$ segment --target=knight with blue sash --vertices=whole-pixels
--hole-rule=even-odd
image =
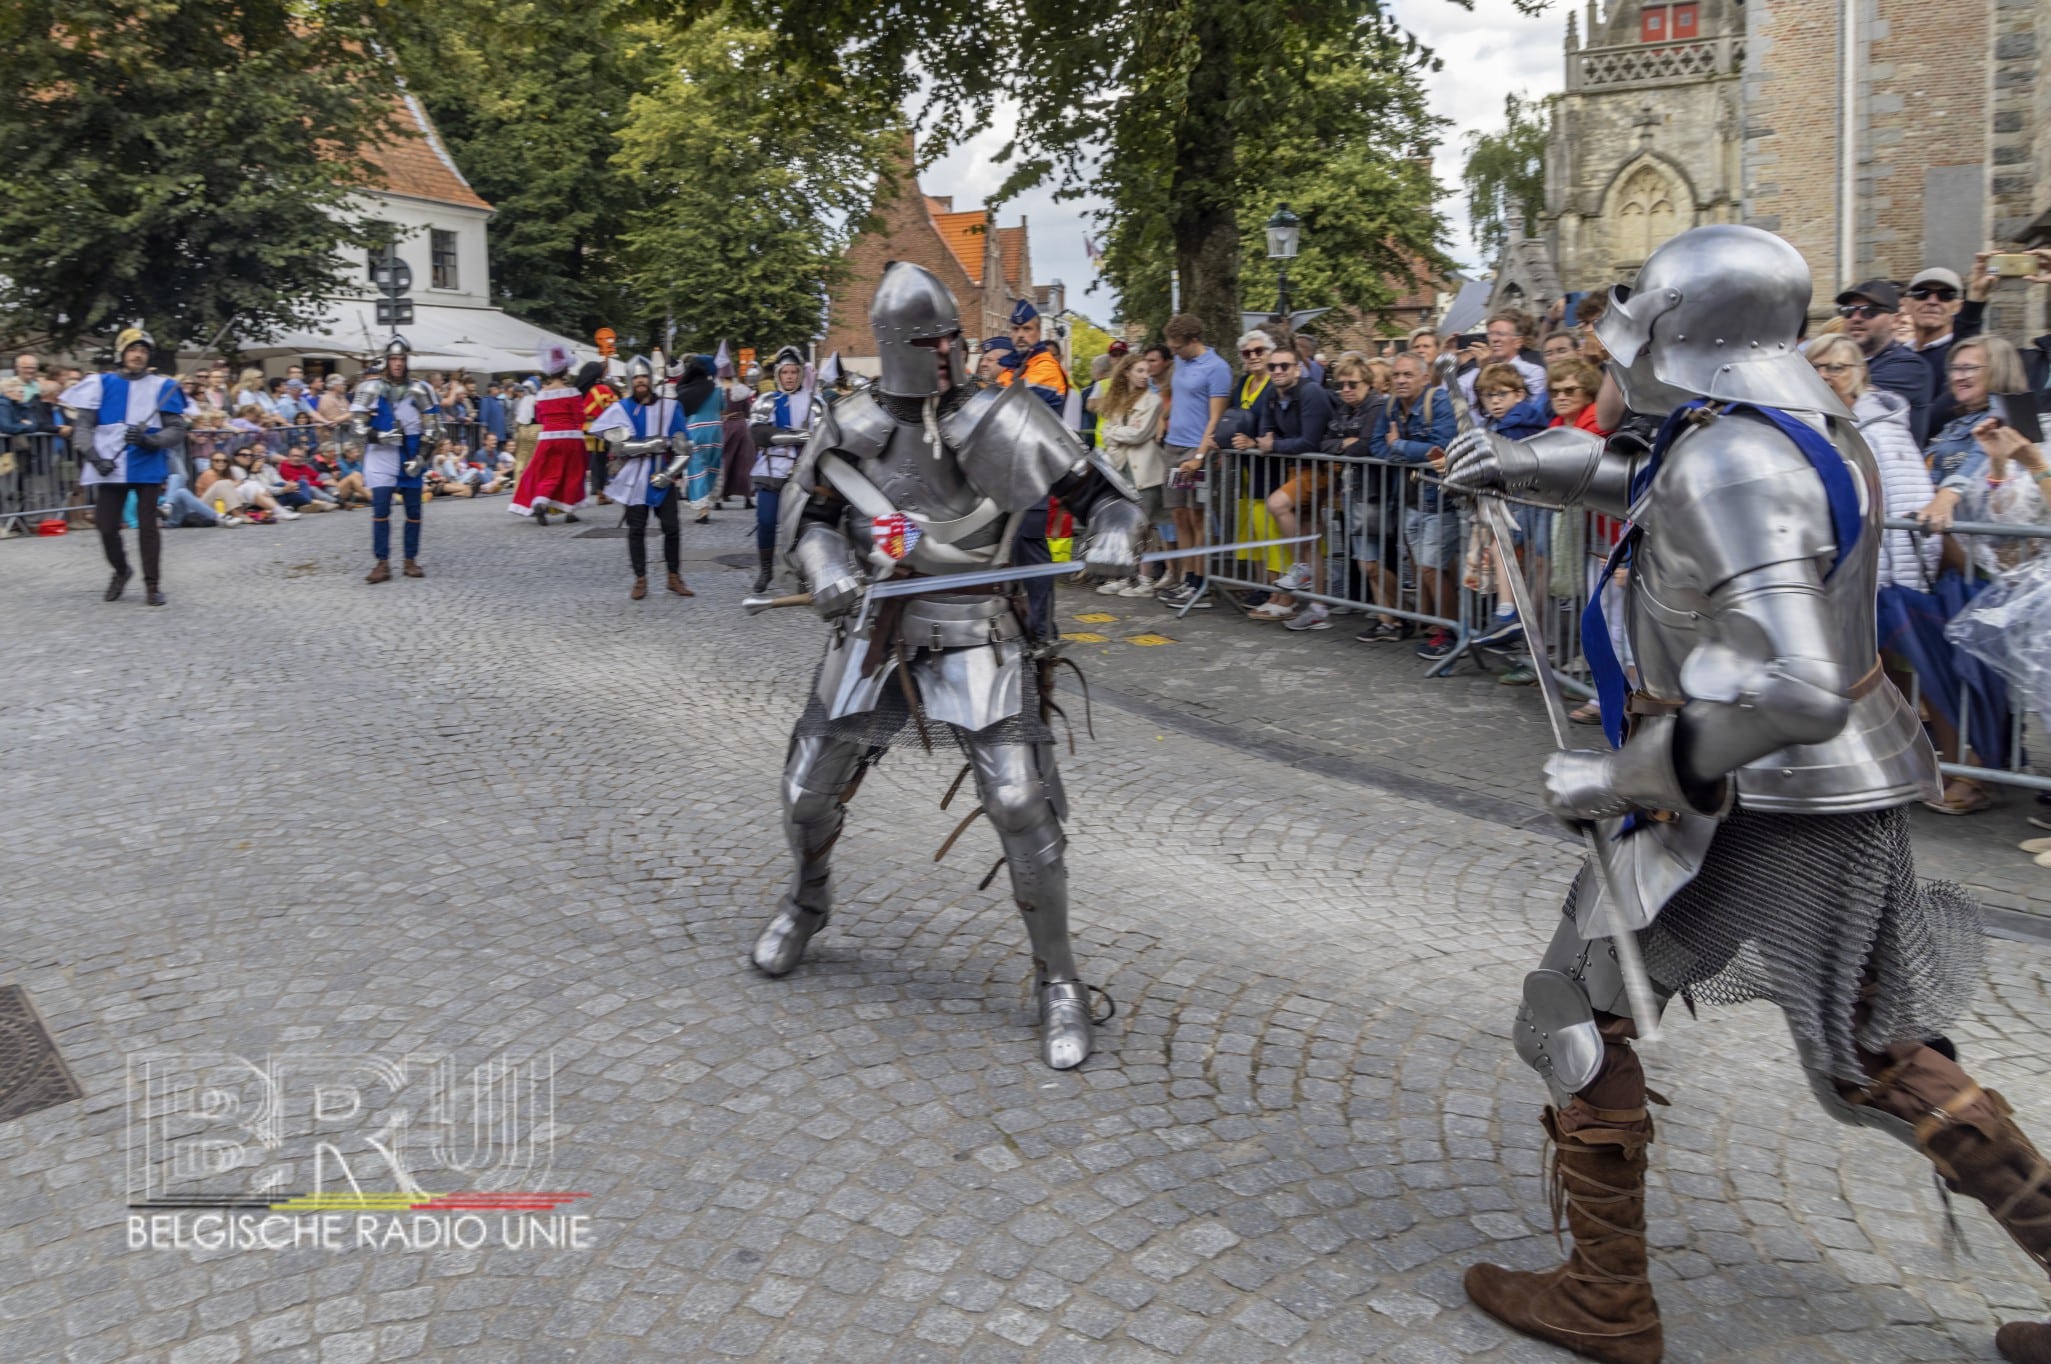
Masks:
[[[363,477],[371,492],[374,565],[365,580],[372,585],[390,581],[390,515],[395,494],[404,507],[403,572],[409,578],[425,577],[418,561],[422,528],[423,478],[443,435],[438,402],[431,385],[410,375],[410,345],[396,334],[387,342],[380,369],[358,383],[351,400],[353,435],[365,442]]]
[[[138,326],[123,329],[115,340],[116,369],[86,377],[60,394],[58,403],[73,413],[73,447],[83,452],[80,483],[94,492],[94,523],[113,574],[103,600],[119,600],[133,572],[124,550],[121,535],[126,506],[133,496],[147,600],[150,605],[167,604],[160,587],[160,535],[158,503],[174,459],[183,462],[186,401],[176,379],[150,372],[155,343],[147,332]]]
[[[1575,1237],[1567,1263],[1538,1274],[1483,1264],[1467,1271],[1466,1291],[1481,1308],[1518,1330],[1612,1364],[1654,1364],[1663,1357],[1662,1328],[1648,1277],[1644,1183],[1653,1129],[1614,932],[1633,932],[1658,1004],[1766,1000],[1782,1009],[1812,1091],[1832,1118],[1890,1133],[1924,1153],[1950,1188],[1979,1200],[2038,1263],[2051,1268],[2051,1169],[2020,1130],[2001,1096],[1974,1083],[1942,1031],[1964,1014],[1981,968],[1979,908],[1958,885],[1917,881],[1905,807],[1938,791],[1937,758],[1912,708],[1879,667],[1875,608],[1883,506],[1875,462],[1843,406],[1801,355],[1798,342],[1813,293],[1809,268],[1790,244],[1757,228],[1714,224],[1678,235],[1648,257],[1633,288],[1617,287],[1595,331],[1609,353],[1608,378],[1631,413],[1664,422],[1649,449],[1558,427],[1519,442],[1476,431],[1449,445],[1449,486],[1572,506],[1628,521],[1581,631],[1611,748],[1556,752],[1545,769],[1547,806],[1570,825],[1598,828],[1606,876],[1582,869],[1541,967],[1527,976],[1513,1044],[1552,1091],[1542,1122],[1557,1149],[1554,1197]],[[2051,1361],[2051,1325],[2011,1322],[1996,1343],[2013,1361]],[[1634,687],[1611,647],[1605,612],[1622,612],[1637,670]]]
[[[641,600],[647,596],[646,534],[651,511],[660,527],[670,592],[687,597],[695,595],[681,576],[681,546],[678,492],[658,473],[675,447],[685,444],[686,421],[669,383],[656,384],[657,364],[638,355],[627,367],[628,393],[589,422],[588,433],[603,439],[610,449],[611,474],[604,491],[613,501],[625,507],[624,520],[633,579],[630,599]]]

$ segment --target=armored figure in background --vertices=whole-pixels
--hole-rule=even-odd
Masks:
[[[996,829],[1032,948],[1043,1060],[1059,1070],[1078,1066],[1092,1049],[1089,990],[1078,974],[1070,941],[1062,820],[1067,810],[1041,701],[1044,671],[1027,650],[1019,604],[1006,583],[889,599],[872,612],[864,608],[864,576],[946,576],[1008,566],[1022,516],[1051,492],[1089,526],[1084,556],[1090,570],[1116,577],[1133,571],[1144,521],[1133,495],[1027,388],[972,388],[955,299],[930,271],[898,261],[884,272],[871,312],[882,372],[876,383],[822,412],[784,491],[778,541],[816,611],[835,631],[792,742],[783,782],[785,829],[796,865],[788,892],[753,949],[753,963],[772,977],[790,972],[831,911],[829,851],[841,831],[845,805],[867,768],[910,727],[924,740],[933,725],[945,725],[969,763],[984,812]]]
[[[1629,693],[1594,604],[1583,630],[1614,752],[1562,751],[1546,764],[1547,804],[1571,824],[1628,816],[1609,850],[1610,875],[1581,874],[1542,966],[1527,977],[1514,1045],[1552,1090],[1543,1122],[1557,1147],[1556,1188],[1575,1242],[1569,1261],[1546,1274],[1475,1265],[1465,1283],[1476,1304],[1509,1325],[1599,1360],[1648,1364],[1663,1357],[1661,1326],[1647,1277],[1644,1179],[1653,1126],[1612,931],[1634,929],[1657,1000],[1769,1000],[1783,1009],[1813,1091],[1831,1117],[1891,1133],[1926,1154],[1951,1188],[1978,1199],[2041,1266],[2051,1254],[2051,1169],[2012,1120],[2007,1103],[1966,1074],[1941,1030],[1964,1010],[1979,969],[1979,911],[1957,885],[1916,882],[1904,805],[1936,790],[1937,760],[1905,698],[1885,680],[1876,656],[1875,595],[1882,501],[1874,461],[1842,406],[1797,351],[1812,282],[1801,256],[1779,238],[1750,227],[1719,225],[1690,230],[1657,249],[1596,326],[1630,410],[1666,418],[1650,451],[1624,455],[1560,429],[1520,443],[1474,432],[1451,445],[1449,483],[1583,505],[1633,522],[1610,564],[1631,569],[1622,594],[1640,681]],[[2051,1325],[2009,1324],[1998,1343],[2012,1361],[2051,1361]]]
[[[365,442],[363,477],[372,494],[374,567],[365,580],[374,584],[389,581],[390,513],[395,489],[404,507],[403,570],[406,577],[425,577],[417,562],[421,538],[423,476],[443,435],[438,402],[430,384],[410,375],[410,345],[396,334],[387,344],[380,370],[358,382],[351,401],[353,435]]]
[[[755,397],[748,419],[755,455],[749,474],[756,504],[758,571],[752,588],[757,593],[767,590],[774,575],[777,529],[782,491],[800,453],[825,406],[819,399],[802,352],[790,345],[779,350],[771,365],[774,388]]]
[[[625,367],[627,395],[603,410],[589,425],[589,433],[609,445],[610,474],[604,489],[609,498],[625,507],[624,521],[633,580],[629,598],[643,600],[647,592],[646,534],[651,511],[660,526],[669,592],[682,596],[695,596],[682,579],[680,525],[677,494],[657,474],[684,430],[682,414],[666,383],[657,384],[655,362],[638,356]]]

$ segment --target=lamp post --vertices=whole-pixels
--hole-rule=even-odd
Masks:
[[[1291,317],[1287,263],[1298,255],[1301,223],[1284,202],[1265,224],[1268,257],[1278,262],[1278,297],[1277,314],[1284,319]]]

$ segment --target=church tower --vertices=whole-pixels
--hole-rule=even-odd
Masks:
[[[1578,292],[1631,280],[1652,249],[1691,226],[1739,220],[1741,187],[1739,98],[1744,69],[1744,13],[1740,0],[1609,0],[1606,14],[1588,0],[1583,26],[1570,13],[1566,41],[1566,82],[1556,104],[1547,152],[1544,231],[1562,288]]]

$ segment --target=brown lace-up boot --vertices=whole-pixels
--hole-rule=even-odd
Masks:
[[[1971,1084],[1921,1118],[1916,1133],[1918,1143],[1950,1189],[1979,1201],[2039,1267],[2051,1272],[2051,1166],[2013,1120],[2012,1110],[2000,1093]],[[2051,1323],[2008,1323],[1997,1334],[1996,1347],[2011,1364],[2051,1364]]]
[[[1517,1330],[1608,1364],[1657,1364],[1663,1357],[1663,1337],[1657,1306],[1649,1286],[1645,1220],[1645,1172],[1654,1127],[1645,1109],[1601,1109],[1577,1098],[1560,1111],[1547,1107],[1542,1120],[1554,1144],[1552,1199],[1556,1236],[1562,1215],[1575,1243],[1565,1264],[1549,1272],[1527,1273],[1487,1264],[1470,1267],[1464,1281],[1467,1294],[1481,1309]]]

